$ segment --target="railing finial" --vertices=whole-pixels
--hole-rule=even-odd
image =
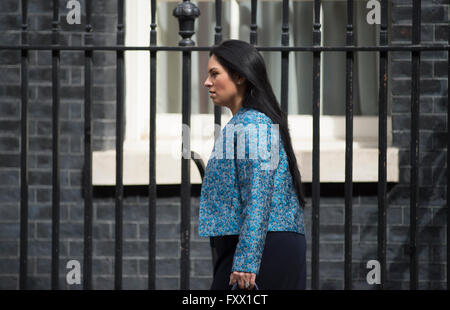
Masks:
[[[200,11],[196,5],[188,0],[184,0],[183,2],[178,5],[173,11],[173,16],[179,19],[179,26],[180,30],[179,33],[183,39],[179,41],[179,46],[194,46],[195,42],[190,38],[194,33],[194,25],[195,19],[200,15]]]

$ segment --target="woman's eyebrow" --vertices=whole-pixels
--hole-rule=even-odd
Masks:
[[[211,68],[209,71],[208,69],[208,73],[212,71],[213,69],[217,69],[218,68],[215,67]]]

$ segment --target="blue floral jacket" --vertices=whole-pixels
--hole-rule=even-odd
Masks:
[[[258,274],[267,231],[292,231],[305,235],[303,212],[298,200],[289,169],[288,161],[278,129],[278,124],[273,124],[272,120],[263,113],[254,109],[241,107],[238,111],[225,126],[216,140],[211,156],[207,164],[201,191],[199,221],[199,235],[203,237],[230,235],[239,235],[239,241],[234,255],[232,271],[249,272]]]

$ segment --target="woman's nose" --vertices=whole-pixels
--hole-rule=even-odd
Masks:
[[[210,87],[211,85],[211,83],[209,79],[209,76],[208,76],[205,81],[204,84],[205,87]]]

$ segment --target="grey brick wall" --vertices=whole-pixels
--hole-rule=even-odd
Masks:
[[[446,170],[447,52],[423,52],[422,59],[420,153],[419,258],[419,286],[423,289],[444,289],[446,284]],[[50,289],[52,160],[51,149],[51,54],[47,51],[30,51],[29,158],[29,287],[36,289]],[[84,112],[83,107],[84,53],[63,51],[61,55],[61,235],[60,240],[61,262],[61,289],[81,289],[81,285],[67,285],[65,279],[67,260],[78,259],[82,263],[83,247],[83,210],[82,185]],[[19,251],[20,153],[20,51],[0,51],[0,289],[18,289]],[[409,237],[410,119],[410,83],[411,69],[409,53],[396,52],[391,54],[392,75],[391,79],[393,131],[394,145],[400,147],[400,182],[389,187],[387,216],[388,220],[387,242],[388,277],[387,288],[409,289],[409,265],[408,242]],[[325,289],[344,289],[344,190],[338,190],[336,194],[327,194],[333,186],[323,183],[320,216],[320,288]],[[129,195],[124,197],[124,238],[123,289],[145,289],[147,285],[147,197],[143,195]],[[95,52],[93,74],[94,150],[113,149],[115,141],[115,52]],[[376,190],[367,192],[355,186],[353,217],[353,267],[354,289],[374,289],[366,283],[366,262],[377,257],[377,201]],[[179,197],[157,199],[157,289],[177,289],[179,285],[179,242],[180,204]],[[114,282],[114,198],[95,197],[94,204],[93,279],[95,289],[112,289]],[[208,289],[211,282],[212,265],[208,239],[198,237],[197,228],[199,199],[192,197],[191,289]],[[448,37],[448,1],[444,0],[422,1],[423,41],[429,43],[443,43]],[[93,10],[94,44],[114,44],[116,27],[116,1],[95,0]],[[52,9],[50,0],[31,0],[29,4],[30,43],[50,43]],[[20,0],[1,0],[0,5],[0,44],[20,44]],[[392,43],[411,43],[411,1],[398,0],[392,2]],[[84,43],[84,15],[81,25],[68,25],[65,21],[65,1],[60,0],[62,44],[75,45]],[[311,200],[308,196],[308,207],[305,212],[308,252],[308,289],[310,285],[311,241]]]

